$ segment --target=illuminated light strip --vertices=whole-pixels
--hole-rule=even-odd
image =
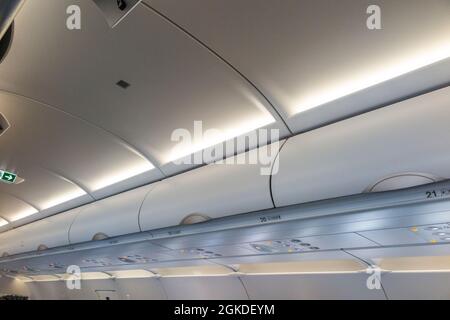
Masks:
[[[318,92],[308,96],[298,103],[298,106],[291,110],[291,116],[311,109],[363,90],[377,85],[422,68],[444,60],[450,58],[450,43],[446,44],[433,50],[429,49],[414,57],[409,59],[404,59],[387,68],[382,68],[369,74],[364,77],[359,77],[330,88],[321,88]]]
[[[203,132],[204,128],[200,128],[196,125],[197,121],[194,124],[194,131],[190,134],[193,141],[189,142],[181,140],[171,151],[169,156],[167,157],[166,162],[173,162],[184,158],[195,153],[209,148],[219,144],[225,142],[243,135],[251,133],[257,129],[262,128],[275,122],[275,118],[269,113],[267,112],[266,116],[239,124],[235,124],[232,129],[218,130],[220,129],[207,129]],[[190,132],[186,129],[180,129],[185,131]],[[197,133],[197,129],[202,132]],[[200,135],[200,142],[198,139]]]
[[[49,209],[56,206],[75,199],[85,195],[87,193],[80,189],[76,190],[71,192],[55,198],[47,202],[43,205],[42,210]],[[12,223],[40,212],[36,209],[31,207],[24,210],[17,212],[9,219]],[[0,217],[0,227],[4,225]]]
[[[14,222],[22,219],[35,214],[39,212],[37,209],[33,208],[30,208],[23,210],[16,213],[13,216],[10,220],[12,222]]]
[[[0,227],[4,226],[9,224],[9,222],[2,218],[0,218]]]
[[[135,269],[137,270],[132,269],[134,270],[127,270],[111,271],[107,271],[108,274],[117,279],[126,279],[145,278],[152,278],[157,276],[153,273],[147,270],[143,270]]]
[[[61,279],[56,275],[36,275],[32,276],[28,276],[31,278],[31,281],[38,282],[45,282],[56,281],[60,281]],[[26,279],[25,281],[27,281]]]
[[[218,266],[191,266],[181,267],[161,268],[157,268],[152,271],[159,276],[164,277],[191,277],[214,276],[226,276],[235,272],[226,267],[217,265]]]
[[[150,171],[156,167],[148,162],[144,162],[136,166],[125,168],[121,168],[115,171],[114,174],[109,175],[100,179],[95,183],[93,187],[93,191],[97,191],[103,189],[107,187],[134,177],[145,172]]]
[[[63,195],[58,196],[45,203],[42,208],[43,210],[51,208],[69,201],[78,198],[87,194],[86,192],[80,189],[75,190],[67,193]]]
[[[327,271],[291,272],[273,272],[255,273],[247,272],[247,273],[228,271],[230,272],[218,273],[194,274],[179,274],[163,275],[155,274],[146,270],[123,270],[119,271],[97,272],[87,272],[81,274],[81,280],[97,280],[122,279],[155,278],[153,277],[164,278],[177,278],[200,277],[222,277],[248,275],[260,276],[271,275],[312,275],[331,274],[329,275],[338,274],[353,274],[366,273],[366,270],[352,271]],[[65,281],[70,280],[73,275],[63,274],[58,274],[54,275],[22,276],[15,277],[15,278],[24,282],[32,282]],[[429,272],[450,272],[450,270],[430,270]],[[427,271],[409,271],[412,272],[425,272]],[[390,271],[382,270],[382,272],[388,272]]]
[[[262,273],[254,272],[250,272],[242,273],[240,274],[247,275],[313,275],[318,274],[316,275],[325,274],[331,274],[329,275],[336,274],[353,274],[366,273],[366,270],[357,270],[353,271],[309,271],[289,272],[260,272]]]
[[[422,270],[418,269],[419,270],[384,270],[382,271],[393,273],[446,273],[450,272],[450,269],[426,269]]]

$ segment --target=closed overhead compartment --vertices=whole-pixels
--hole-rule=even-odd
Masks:
[[[270,162],[275,160],[280,145],[276,143],[227,159],[222,163],[214,163],[186,173],[158,182],[143,204],[140,216],[140,225],[143,231],[178,225],[202,222],[210,219],[271,208],[274,208],[270,193]]]
[[[447,137],[450,136],[450,112],[450,87],[438,90],[324,127],[290,138],[283,147],[279,156],[279,172],[272,176],[272,189],[275,205],[283,206],[368,192],[383,191],[414,186],[450,178],[450,150]]]
[[[70,230],[69,237],[71,244],[96,240],[102,240],[111,237],[139,232],[138,216],[140,208],[145,197],[152,189],[152,185],[149,185],[107,198],[85,206],[74,222]]]
[[[28,252],[43,251],[47,249],[68,245],[69,243],[69,230],[72,223],[81,209],[77,208],[58,215],[52,216],[12,230],[0,234],[0,256],[5,256],[18,254]]]

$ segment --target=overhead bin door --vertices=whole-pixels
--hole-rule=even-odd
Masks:
[[[80,211],[80,209],[74,209],[61,214],[49,217],[4,233],[0,234],[0,256],[7,255],[11,255],[28,252],[41,251],[51,248],[68,245],[69,241],[68,237],[69,233],[69,229],[76,216]]]
[[[91,204],[84,207],[84,208],[75,221],[70,231],[70,243],[77,243],[95,240],[101,240],[110,237],[139,232],[140,230],[138,222],[138,218],[139,210],[146,195],[152,188],[152,186],[146,186],[114,196]]]
[[[225,164],[212,164],[168,179],[157,183],[155,187],[144,202],[140,216],[140,223],[142,230],[148,230],[177,225],[201,222],[211,218],[216,218],[259,210],[273,208],[270,192],[270,176],[266,170],[269,166],[262,164],[251,164],[244,158],[250,156],[249,152],[229,159]],[[258,152],[265,152],[271,147],[262,147]]]
[[[450,115],[448,111],[450,106],[450,87],[426,94],[383,108],[290,138],[281,150],[279,155],[280,171],[272,176],[272,189],[276,207],[361,193],[372,190],[378,191],[405,187],[450,178],[450,150],[447,139],[450,135]],[[384,186],[381,190],[379,182]]]

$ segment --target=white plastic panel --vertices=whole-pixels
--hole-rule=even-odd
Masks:
[[[8,222],[14,221],[35,213],[37,213],[37,209],[33,208],[32,206],[17,198],[9,194],[5,193],[0,193],[0,217],[4,219]],[[0,222],[0,226],[3,226],[3,223]]]
[[[427,65],[450,56],[450,2],[446,0],[388,0],[366,1],[344,0],[337,1],[321,0],[282,1],[240,0],[192,0],[188,1],[170,0],[143,0],[148,4],[193,34],[234,66],[255,84],[285,117],[287,123],[292,131],[300,132],[395,101],[415,93],[447,83],[449,79],[450,59],[422,68]],[[381,7],[382,30],[370,30],[366,27],[367,9],[372,3]]]
[[[450,272],[417,272],[412,273],[390,273],[382,275],[382,283],[388,297],[392,300],[433,300],[450,299],[450,286],[448,285],[450,281]]]
[[[117,195],[91,204],[84,207],[82,211],[74,222],[70,231],[70,243],[79,243],[93,240],[96,235],[103,234],[110,237],[132,233],[139,232],[140,230],[138,222],[138,218],[139,210],[146,195],[152,188],[152,186],[146,186]]]
[[[258,164],[219,164],[215,163],[168,179],[157,183],[143,205],[140,216],[140,223],[142,230],[148,230],[171,226],[178,225],[187,217],[194,214],[212,218],[216,218],[259,210],[273,208],[269,185],[270,176],[263,174],[267,168]],[[250,153],[245,153],[230,159],[238,161]],[[263,150],[269,148],[263,146]]]
[[[116,28],[111,29],[105,21],[102,11],[90,0],[77,0],[83,12],[82,29],[75,32],[66,28],[66,8],[73,4],[72,0],[42,0],[38,2],[28,1],[16,19],[16,32],[9,56],[0,66],[0,88],[35,98],[102,128],[122,138],[140,151],[157,166],[171,162],[178,154],[175,149],[180,145],[170,137],[175,130],[183,128],[192,132],[195,120],[202,120],[203,132],[209,129],[219,129],[221,138],[234,137],[267,125],[278,123],[277,127],[287,132],[279,117],[263,96],[235,71],[188,36],[142,5],[138,5]],[[185,150],[188,154],[216,142],[201,136],[191,149]],[[98,182],[88,176],[86,184],[93,182],[94,189],[102,185],[103,179]],[[122,79],[130,85],[126,90],[115,84]],[[130,169],[141,168],[140,164],[130,162]],[[29,70],[33,70],[34,77],[29,77]],[[33,34],[33,41],[30,41],[29,34]],[[36,17],[37,10],[41,13]]]
[[[5,253],[11,255],[28,252],[37,251],[40,246],[40,250],[47,248],[51,248],[68,245],[69,241],[68,236],[70,227],[77,214],[79,213],[81,209],[77,208],[58,215],[52,216],[18,228],[0,234],[0,257]]]
[[[177,277],[161,278],[161,281],[166,291],[169,300],[183,300],[187,299],[196,300],[238,300],[247,299],[245,289],[240,281],[237,277],[227,276],[211,277],[206,276],[202,277]]]
[[[450,152],[446,139],[438,138],[450,135],[449,120],[450,88],[449,87],[417,97],[297,136],[288,140],[280,152],[280,172],[272,177],[272,189],[276,206],[282,206],[361,193],[377,182],[387,177],[404,173],[419,173],[439,179],[450,178]]]
[[[382,290],[369,290],[366,285],[368,275],[364,273],[339,273],[337,274],[314,274],[292,275],[269,275],[243,276],[242,280],[247,290],[250,299],[255,300],[298,299],[350,299],[354,300],[363,299],[386,299]]]
[[[5,295],[3,294],[12,295],[16,295],[29,296],[30,292],[28,286],[23,282],[12,278],[6,277],[0,277],[0,294]]]

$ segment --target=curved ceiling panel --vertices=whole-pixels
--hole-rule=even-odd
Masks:
[[[190,153],[225,140],[274,123],[280,119],[275,111],[259,93],[235,71],[203,47],[141,4],[122,22],[114,29],[110,29],[98,8],[89,0],[77,1],[81,8],[82,20],[81,30],[67,30],[66,25],[66,7],[74,2],[70,0],[41,0],[27,2],[16,21],[16,35],[9,55],[0,68],[0,88],[26,95],[55,106],[69,113],[84,119],[121,137],[132,144],[157,165],[164,164]],[[178,142],[171,141],[172,131],[184,128],[193,133],[195,120],[202,120],[203,131],[213,128],[221,130],[219,136],[211,140],[200,138],[188,150],[173,152]],[[122,80],[130,85],[126,89],[115,84]],[[108,165],[109,161],[96,160],[93,166],[97,164]],[[278,126],[287,132],[281,120]]]
[[[25,201],[39,211],[49,209],[72,200],[83,197],[87,194],[83,189],[73,183],[62,178],[49,171],[19,160],[12,160],[9,167],[13,166],[25,181],[19,184],[0,184],[0,194],[4,193],[12,195]],[[93,200],[93,199],[87,196],[87,200]],[[22,218],[27,215],[19,214]],[[13,210],[11,214],[17,215]],[[14,221],[19,219],[10,219]]]
[[[40,210],[48,210],[54,208],[67,209],[71,206],[59,206],[72,200],[72,205],[79,205],[93,199],[86,194],[96,197],[98,193],[103,191],[113,186],[123,189],[128,187],[127,181],[142,172],[149,180],[160,178],[160,174],[148,161],[110,134],[53,108],[20,96],[0,92],[0,111],[10,123],[11,127],[0,138],[1,157],[0,162],[1,169],[15,172],[26,181],[15,185],[0,184],[0,193],[4,191],[26,201]],[[73,202],[76,198],[84,200]]]
[[[3,193],[0,190],[0,227],[4,225],[9,222],[13,222],[21,219],[31,215],[37,213],[37,209],[23,201],[9,194]]]
[[[446,0],[425,1],[421,0],[397,0],[362,1],[352,0],[333,1],[325,0],[248,1],[194,0],[187,1],[169,0],[143,0],[149,5],[205,43],[249,78],[273,103],[286,118],[291,129],[296,132],[363,111],[409,96],[425,89],[443,85],[450,80],[450,2]],[[368,7],[376,3],[381,9],[381,30],[371,30],[367,27]],[[437,66],[432,73],[420,68],[440,61],[446,61],[445,67]],[[352,94],[376,87],[376,92],[366,91],[362,97]],[[382,87],[378,84],[396,79],[395,83]],[[421,72],[421,76],[415,76],[412,71]],[[345,102],[338,100],[346,96]],[[316,106],[325,107],[312,110]],[[408,78],[399,77],[408,74]]]

